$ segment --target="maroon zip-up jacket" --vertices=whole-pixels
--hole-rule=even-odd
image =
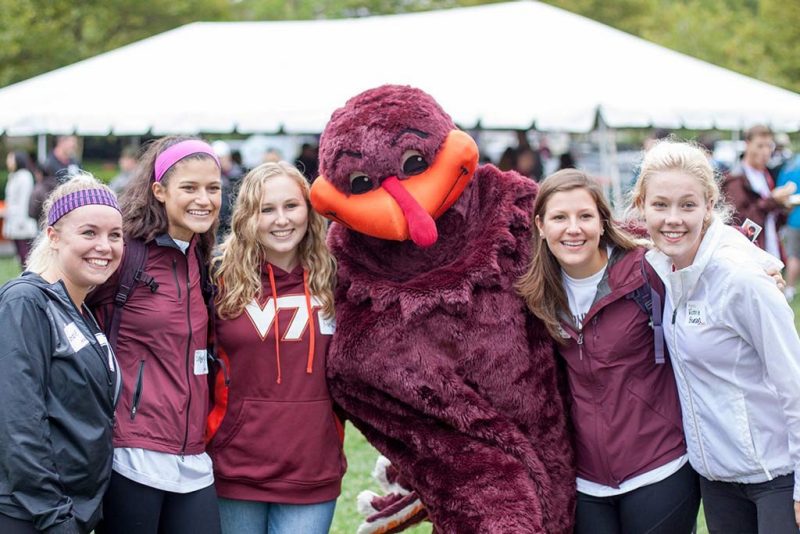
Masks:
[[[208,404],[207,362],[205,353],[208,339],[208,313],[202,294],[201,277],[196,251],[197,237],[193,239],[185,255],[169,235],[163,234],[147,244],[148,254],[145,271],[159,285],[155,293],[140,284],[132,292],[122,311],[116,353],[123,378],[123,389],[117,406],[114,447],[141,448],[165,453],[195,455],[205,452],[204,435]],[[102,327],[110,320],[114,299],[119,281],[117,273],[97,290],[95,313]]]
[[[672,368],[668,358],[664,364],[656,364],[653,331],[649,324],[650,318],[630,295],[646,284],[642,269],[642,258],[647,250],[638,248],[628,252],[616,249],[612,255],[594,301],[584,320],[582,330],[578,331],[571,321],[561,321],[567,344],[558,346],[558,352],[566,364],[570,395],[569,402],[575,437],[577,471],[580,478],[616,488],[620,483],[665,464],[686,453],[679,401]],[[648,263],[644,262],[650,284],[663,296],[663,284]]]

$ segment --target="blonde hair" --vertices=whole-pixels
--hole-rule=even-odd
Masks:
[[[719,180],[709,160],[707,151],[697,143],[682,141],[673,138],[669,138],[658,142],[644,154],[639,175],[630,193],[628,215],[635,218],[642,218],[648,180],[655,174],[663,172],[679,172],[689,175],[698,181],[704,193],[704,198],[712,204],[712,217],[718,218],[723,222],[727,222],[731,215],[731,208],[721,198]]]
[[[91,174],[85,171],[80,170],[70,176],[66,182],[58,186],[48,197],[43,204],[42,217],[40,224],[41,230],[35,240],[26,262],[26,270],[32,272],[40,274],[47,270],[54,262],[56,253],[50,246],[49,240],[46,232],[48,215],[54,203],[62,197],[75,192],[91,189],[102,189],[116,197],[112,190],[100,182]],[[61,221],[57,221],[53,226],[58,227]]]
[[[568,299],[562,283],[561,267],[539,230],[538,225],[534,224],[531,238],[532,258],[528,270],[516,283],[516,290],[524,299],[530,311],[544,323],[550,335],[558,342],[563,344],[564,340],[560,334],[560,313],[569,313]],[[599,247],[603,248],[611,244],[623,250],[631,250],[639,246],[632,237],[616,225],[612,215],[612,211],[598,184],[583,172],[575,169],[565,169],[555,173],[544,180],[541,184],[535,200],[532,216],[534,223],[538,217],[540,221],[544,219],[548,201],[557,193],[581,189],[587,191],[594,201],[604,230],[600,240]]]
[[[213,278],[220,290],[216,298],[216,309],[221,318],[229,319],[237,317],[252,300],[262,295],[261,273],[266,251],[258,236],[258,225],[263,195],[269,179],[278,176],[285,176],[293,180],[301,189],[308,211],[308,228],[299,245],[300,264],[308,271],[310,293],[321,301],[324,315],[333,317],[333,292],[336,270],[336,264],[325,243],[327,226],[325,220],[311,208],[309,197],[310,189],[304,176],[293,166],[285,162],[263,163],[249,172],[242,181],[233,210],[231,230],[220,247],[221,254],[212,259]]]

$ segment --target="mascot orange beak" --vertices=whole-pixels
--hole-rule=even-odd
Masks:
[[[474,140],[467,134],[459,130],[453,130],[447,136],[431,166],[424,172],[401,181],[394,176],[385,179],[381,186],[366,193],[346,195],[334,187],[323,175],[315,180],[311,189],[311,203],[315,210],[325,217],[335,221],[355,231],[381,239],[402,241],[410,238],[420,247],[432,246],[438,238],[435,220],[455,203],[471,179],[478,164],[478,148]]]

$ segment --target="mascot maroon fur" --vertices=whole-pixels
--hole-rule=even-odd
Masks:
[[[575,493],[575,476],[551,342],[544,327],[529,315],[513,286],[530,261],[531,210],[537,187],[534,182],[488,165],[477,168],[476,146],[427,93],[406,86],[381,86],[354,97],[332,115],[320,141],[320,175],[312,189],[312,202],[317,210],[333,220],[328,241],[340,265],[336,302],[337,331],[330,348],[327,371],[331,395],[359,430],[394,464],[420,497],[439,533],[560,533],[572,531]]]

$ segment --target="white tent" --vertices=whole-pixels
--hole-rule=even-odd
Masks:
[[[738,129],[760,121],[780,130],[800,130],[800,96],[664,48],[568,12],[532,0],[423,13],[357,19],[283,22],[193,23],[0,90],[0,129],[13,136],[47,133],[114,134],[229,132],[320,132],[333,110],[359,91],[385,83],[408,83],[429,91],[463,128],[530,128],[578,132],[591,130],[598,115],[609,128],[645,126]]]

